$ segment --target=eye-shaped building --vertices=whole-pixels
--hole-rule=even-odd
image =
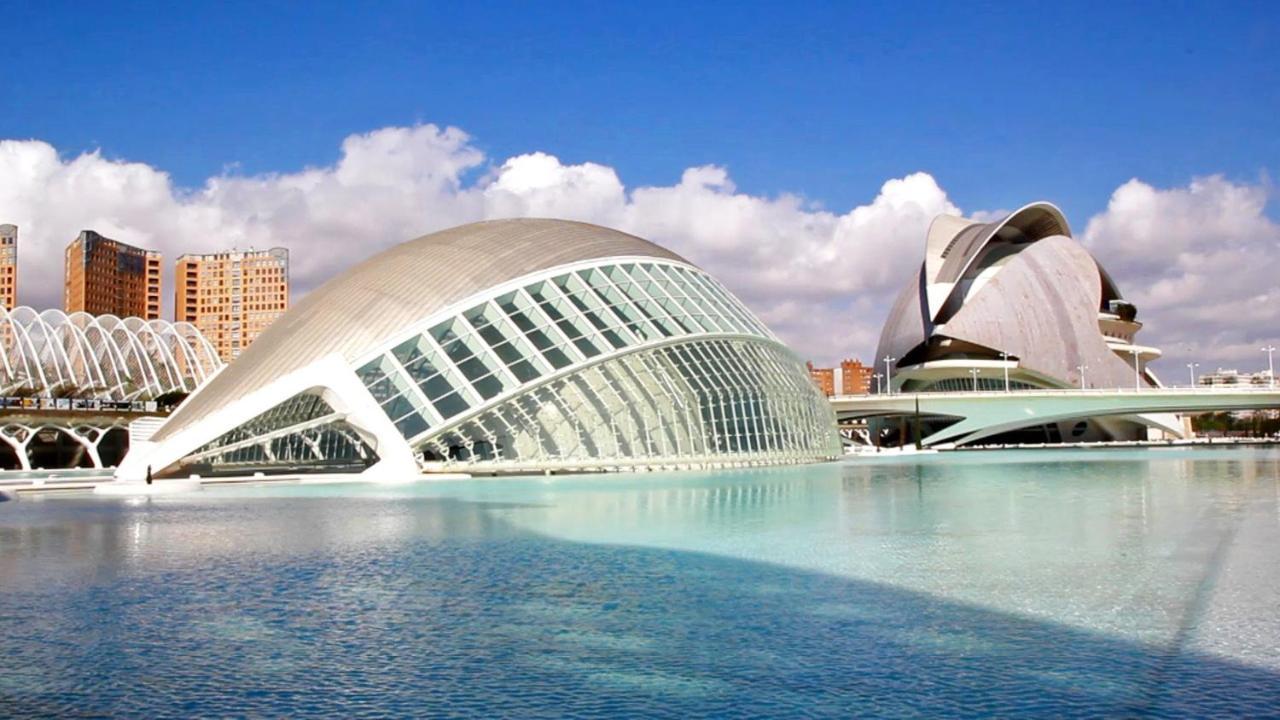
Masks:
[[[924,263],[897,297],[881,335],[876,357],[889,371],[888,388],[895,392],[930,392],[995,391],[1044,388],[1140,388],[1160,385],[1147,364],[1161,355],[1159,349],[1138,344],[1135,337],[1142,326],[1131,303],[1125,301],[1109,275],[1084,247],[1074,240],[1065,217],[1054,205],[1041,202],[1030,204],[997,221],[988,223],[947,215],[937,216],[927,233]],[[1118,418],[1088,418],[1026,430],[1016,439],[1030,442],[1146,438],[1146,427],[1179,435],[1183,428],[1171,415],[1136,415]],[[893,432],[892,423],[878,422],[880,432]]]
[[[645,240],[603,227],[556,220],[522,219],[482,222],[439,232],[396,246],[358,265],[309,294],[270,327],[234,362],[193,394],[148,441],[136,444],[117,476],[135,480],[152,468],[158,477],[226,473],[330,471],[400,474],[442,469],[492,473],[808,462],[839,456],[840,446],[830,406],[813,386],[802,363],[719,282],[680,257]]]

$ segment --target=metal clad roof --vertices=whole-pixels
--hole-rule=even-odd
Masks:
[[[1008,352],[1018,358],[1021,366],[1077,385],[1080,365],[1087,366],[1086,381],[1090,387],[1130,387],[1134,371],[1109,348],[1098,329],[1097,310],[1102,284],[1093,259],[1085,249],[1065,236],[1053,236],[1034,243],[1014,257],[1003,269],[961,307],[940,332],[960,340]]]

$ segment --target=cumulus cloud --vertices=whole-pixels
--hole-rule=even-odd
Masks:
[[[1280,339],[1280,291],[1277,287],[1276,259],[1280,249],[1280,226],[1265,214],[1270,188],[1266,183],[1237,183],[1216,175],[1192,180],[1187,186],[1161,189],[1135,179],[1116,188],[1105,210],[1089,221],[1082,238],[1115,278],[1121,290],[1139,309],[1139,319],[1145,323],[1142,341],[1161,346],[1166,356],[1159,367],[1177,382],[1186,374],[1186,362],[1201,362],[1200,372],[1226,367],[1255,370],[1265,365],[1260,345]]]
[[[935,214],[960,212],[932,176],[922,172],[886,181],[872,199],[845,212],[828,210],[796,195],[760,196],[739,191],[726,168],[713,165],[687,168],[671,185],[627,187],[613,168],[595,163],[567,164],[538,151],[497,161],[485,156],[461,129],[421,125],[385,128],[345,138],[336,164],[293,172],[246,176],[227,171],[196,188],[177,188],[164,170],[91,152],[68,158],[41,141],[0,141],[0,221],[20,225],[20,301],[39,307],[61,306],[62,250],[81,229],[92,228],[123,241],[165,252],[167,271],[180,253],[281,245],[290,249],[295,298],[358,260],[411,237],[474,220],[520,216],[563,217],[616,227],[663,244],[718,276],[803,356],[825,363],[856,355],[868,361],[892,297],[921,260],[924,232]],[[1165,346],[1171,357],[1246,364],[1263,328],[1277,327],[1277,293],[1268,272],[1280,232],[1264,214],[1267,189],[1211,177],[1178,189],[1160,190],[1135,180],[1117,189],[1106,211],[1090,221],[1084,236],[1149,322],[1145,340]]]
[[[224,173],[193,189],[177,188],[164,170],[91,152],[66,158],[41,141],[0,141],[0,221],[20,225],[20,302],[40,307],[61,305],[62,250],[81,229],[92,228],[108,236],[165,253],[168,272],[179,253],[281,245],[290,249],[295,295],[304,293],[346,266],[407,238],[473,220],[520,216],[561,217],[612,226],[646,237],[677,251],[722,279],[803,355],[825,362],[872,351],[890,297],[919,258],[924,230],[935,213],[957,211],[932,177],[922,172],[886,182],[873,200],[842,214],[826,211],[796,196],[761,197],[739,192],[723,166],[689,167],[673,185],[627,188],[613,168],[593,163],[567,164],[540,151],[491,163],[461,129],[424,125],[386,128],[345,138],[336,164],[288,173],[247,176]]]

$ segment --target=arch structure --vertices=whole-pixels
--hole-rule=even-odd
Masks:
[[[11,310],[0,307],[0,396],[91,399],[121,401],[152,400],[172,393],[190,393],[224,366],[211,344],[191,323],[103,315],[95,316],[81,312],[68,314],[56,309],[39,311],[21,305]]]
[[[191,396],[147,442],[135,445],[116,478],[135,481],[150,465],[160,476],[309,470],[374,473],[385,478],[441,470],[493,473],[807,462],[837,457],[840,451],[832,409],[809,380],[804,365],[724,286],[689,262],[646,240],[598,226],[557,220],[521,219],[477,223],[429,235],[389,249],[331,280],[281,317],[234,363]]]
[[[1066,219],[1054,205],[1037,201],[990,224],[945,214],[935,218],[926,235],[924,261],[899,294],[882,331],[876,357],[889,364],[886,391],[897,393],[993,391],[1025,391],[1060,388],[1162,388],[1148,364],[1162,354],[1159,349],[1138,343],[1136,336],[1141,327],[1134,305],[1124,300],[1112,278],[1073,236]],[[1160,417],[1076,418],[1062,421],[1060,431],[1079,439],[1127,440],[1147,438],[1147,427],[1180,436],[1182,424],[1173,415]],[[874,431],[881,434],[892,430],[891,423],[877,421]]]
[[[128,425],[126,419],[96,420],[81,422],[40,421],[25,417],[22,421],[8,422],[0,425],[0,471],[28,471],[85,468],[103,469],[117,466],[125,454],[129,443]]]

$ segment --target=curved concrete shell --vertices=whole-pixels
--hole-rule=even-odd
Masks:
[[[602,227],[567,221],[522,219],[477,223],[429,235],[388,250],[335,278],[310,294],[261,335],[237,361],[199,390],[120,469],[121,478],[140,477],[148,465],[165,474],[312,469],[371,470],[385,477],[449,467],[484,472],[733,463],[795,462],[835,456],[840,451],[831,412],[796,357],[722,285],[682,258],[643,239]]]
[[[1133,387],[1134,371],[1110,349],[1099,331],[1097,308],[1102,286],[1093,258],[1078,244],[1065,236],[1052,236],[1035,243],[1017,254],[971,297],[937,332],[951,338],[1001,351],[1018,358],[1021,365],[1046,376],[1062,379],[1072,386],[1080,385],[1082,365],[1088,387]]]
[[[993,223],[983,223],[952,216],[939,216],[929,228],[921,271],[907,283],[891,310],[880,338],[876,359],[892,358],[892,377],[888,387],[897,392],[988,390],[1068,387],[1125,388],[1157,386],[1159,382],[1146,366],[1160,351],[1136,343],[1136,309],[1123,298],[1111,277],[1071,235],[1067,220],[1057,208],[1047,203],[1032,203]],[[1098,421],[1097,434],[1110,437],[1125,434],[1124,422]],[[1135,418],[1130,431],[1141,425],[1167,427],[1175,424],[1165,419]]]

